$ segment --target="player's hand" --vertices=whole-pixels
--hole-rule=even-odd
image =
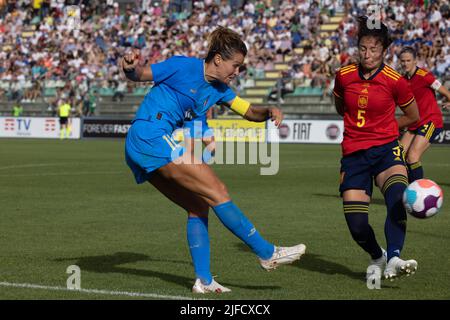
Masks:
[[[130,72],[134,71],[139,62],[140,54],[140,50],[138,49],[133,48],[132,50],[128,52],[122,57],[121,62],[121,66],[124,72]]]
[[[450,110],[450,101],[443,103],[442,108],[442,109],[446,111]]]
[[[281,109],[280,109],[276,107],[269,107],[268,109],[268,113],[269,117],[274,123],[277,128],[281,123],[284,117],[282,112]]]

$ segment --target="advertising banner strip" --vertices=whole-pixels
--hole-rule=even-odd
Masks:
[[[444,123],[443,129],[435,138],[432,142],[434,144],[450,144],[450,123]]]
[[[215,139],[218,141],[226,141],[249,142],[265,142],[266,138],[265,129],[265,122],[249,122],[251,121],[236,119],[238,120],[214,120],[208,120],[208,126],[214,130]]]
[[[60,129],[59,118],[53,117],[0,117],[0,137],[17,138],[45,138],[56,139],[60,138]],[[79,139],[81,136],[81,123],[80,118],[69,118],[69,124],[70,130],[67,138],[72,139]]]
[[[293,143],[317,143],[338,144],[342,142],[343,136],[343,120],[284,120],[278,129],[271,121],[267,121],[268,135],[268,142]]]
[[[131,125],[131,120],[107,119],[84,119],[83,124],[83,137],[94,137],[117,138],[121,138],[125,137]]]
[[[208,122],[208,126],[213,132],[216,141],[224,141],[247,142],[266,142],[266,135],[265,122],[252,122],[245,120],[228,120],[230,119],[223,120],[211,119],[206,122]],[[175,141],[184,141],[184,134],[182,129],[177,129],[173,134]]]

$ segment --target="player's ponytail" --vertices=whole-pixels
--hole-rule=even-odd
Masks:
[[[363,37],[370,36],[374,37],[379,40],[382,44],[384,51],[388,48],[392,42],[392,40],[389,35],[389,31],[386,25],[385,25],[380,21],[376,21],[379,26],[375,25],[368,27],[370,22],[367,16],[359,16],[358,19],[359,28],[358,29],[358,45]]]
[[[209,62],[213,59],[216,54],[220,54],[223,59],[227,60],[232,58],[233,54],[240,53],[246,56],[247,52],[246,46],[239,35],[235,32],[230,29],[220,26],[212,32],[209,36],[208,41],[209,44],[208,51],[205,61]]]

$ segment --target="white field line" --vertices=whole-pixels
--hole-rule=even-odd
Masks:
[[[0,282],[0,286],[3,287],[24,288],[27,289],[38,289],[54,291],[62,291],[83,293],[94,294],[106,295],[121,296],[140,297],[149,298],[164,299],[175,300],[195,300],[192,298],[180,296],[163,295],[152,293],[127,292],[125,291],[114,291],[94,289],[69,289],[65,287],[53,286],[37,285],[39,284],[22,283]]]

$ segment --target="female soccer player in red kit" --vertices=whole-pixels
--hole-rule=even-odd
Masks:
[[[398,141],[399,128],[404,128],[418,121],[419,117],[418,109],[413,95],[406,80],[394,70],[383,63],[388,48],[391,42],[387,27],[380,22],[380,28],[369,28],[366,17],[359,17],[358,47],[359,63],[341,68],[336,75],[334,93],[337,112],[344,117],[344,138],[342,143],[341,176],[340,192],[343,199],[343,204],[346,221],[353,238],[371,257],[370,265],[367,269],[367,277],[381,277],[384,272],[385,279],[393,279],[402,275],[414,273],[417,267],[417,261],[399,259],[403,247],[406,233],[406,213],[402,203],[402,195],[408,184],[407,171],[402,148]],[[373,188],[373,181],[382,190],[387,208],[387,216],[385,224],[385,233],[387,245],[386,251],[378,244],[373,230],[368,221],[368,210]],[[405,113],[396,120],[395,116],[396,105]]]
[[[418,105],[420,116],[420,120],[407,128],[407,130],[402,137],[401,141],[406,153],[406,159],[409,171],[409,183],[424,177],[421,161],[421,157],[426,150],[430,147],[431,143],[442,130],[443,126],[443,120],[441,111],[436,101],[435,90],[447,98],[446,107],[450,106],[450,92],[435,78],[431,72],[417,66],[416,51],[411,47],[404,47],[400,53],[400,62],[405,77],[409,83]]]

